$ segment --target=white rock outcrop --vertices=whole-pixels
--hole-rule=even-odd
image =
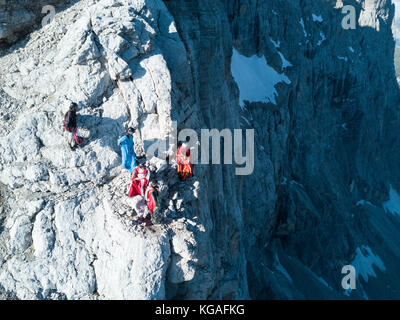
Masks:
[[[193,280],[196,258],[185,238],[196,238],[196,232],[187,228],[187,222],[182,223],[182,230],[175,232],[168,217],[165,224],[148,229],[138,225],[134,217],[136,213],[125,202],[129,174],[122,169],[117,139],[127,126],[138,128],[135,138],[136,153],[145,157],[163,187],[163,192],[168,202],[168,186],[163,179],[175,174],[165,160],[146,154],[146,149],[156,141],[165,139],[172,134],[172,79],[161,46],[182,50],[183,45],[175,33],[169,35],[173,20],[162,1],[103,0],[99,1],[82,0],[59,13],[51,24],[33,33],[25,46],[0,59],[2,89],[10,104],[8,126],[3,127],[0,139],[0,182],[8,193],[5,228],[0,235],[7,245],[0,249],[0,284],[3,291],[11,292],[21,299],[165,299],[169,273],[173,284]],[[63,117],[70,101],[78,102],[79,106],[78,127],[85,140],[84,147],[71,151],[67,144],[67,134],[62,130]],[[21,108],[14,112],[12,106]],[[195,225],[202,229],[199,221]]]

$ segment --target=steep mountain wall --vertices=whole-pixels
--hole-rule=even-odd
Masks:
[[[355,30],[342,29],[341,1],[181,0],[105,0],[99,1],[81,0],[57,8],[58,14],[52,23],[30,34],[30,38],[11,47],[0,59],[1,106],[0,187],[1,194],[0,233],[0,294],[7,298],[58,299],[115,299],[336,298],[395,298],[400,296],[399,257],[400,253],[398,193],[400,189],[399,153],[399,94],[393,66],[394,41],[391,30],[394,8],[389,0],[347,1],[356,8],[358,24]],[[195,176],[184,183],[177,181],[174,165],[168,166],[161,153],[153,157],[147,150],[156,141],[165,141],[183,128],[202,129],[255,129],[255,169],[251,176],[237,176],[233,165],[195,165]],[[136,154],[144,156],[161,186],[162,210],[166,217],[163,224],[149,228],[137,224],[124,194],[130,175],[121,169],[117,138],[127,125],[139,128],[134,138]],[[79,102],[81,131],[86,139],[84,148],[70,151],[61,124],[69,100]],[[345,292],[341,286],[341,267],[352,263],[358,270],[357,290]],[[263,98],[251,99],[251,89],[235,70],[248,70],[248,83],[266,81]],[[258,78],[257,69],[250,67],[257,55],[266,71]],[[172,157],[175,144],[170,144],[168,153]]]
[[[214,112],[223,113],[224,103],[214,98],[213,88],[218,87],[218,93],[225,95],[213,73],[216,61],[224,59],[225,80],[237,101],[237,89],[231,84],[230,71],[231,57],[213,37],[222,33],[221,42],[232,40],[233,49],[246,56],[264,56],[268,64],[289,77],[291,84],[279,84],[279,95],[274,103],[247,102],[239,118],[244,128],[256,128],[256,166],[254,175],[242,178],[241,188],[243,223],[242,235],[246,248],[246,270],[251,298],[333,298],[344,292],[341,286],[341,268],[355,259],[357,249],[369,246],[375,254],[387,257],[386,274],[380,273],[377,279],[362,284],[362,289],[353,292],[353,297],[364,298],[390,297],[399,295],[398,285],[391,289],[385,285],[393,276],[398,281],[395,270],[398,265],[399,244],[393,224],[398,228],[398,218],[382,209],[389,196],[390,184],[398,191],[398,140],[399,126],[398,91],[393,69],[393,54],[394,42],[391,31],[394,9],[389,1],[348,2],[356,8],[357,30],[342,29],[342,5],[333,1],[310,2],[306,1],[292,1],[288,4],[277,1],[226,1],[224,6],[204,1],[167,1],[167,5],[177,21],[178,29],[191,53],[195,72],[199,79],[201,108],[207,124],[219,128],[224,125],[229,126],[231,111],[221,119]],[[214,20],[221,10],[226,10],[229,22],[229,31],[223,18]]]
[[[342,15],[339,8],[334,10],[331,0],[319,3],[295,2],[290,4],[268,3],[268,8],[261,2],[231,5],[234,46],[245,54],[263,53],[273,64],[275,48],[271,44],[263,45],[271,39],[281,44],[278,49],[294,66],[286,71],[293,85],[283,87],[277,104],[279,111],[275,109],[267,113],[267,117],[261,118],[266,109],[256,104],[249,104],[250,118],[264,120],[251,125],[258,128],[258,141],[267,151],[258,153],[260,172],[267,162],[273,164],[267,174],[272,175],[269,185],[278,186],[272,193],[268,187],[261,191],[271,195],[268,199],[277,199],[272,209],[266,210],[261,206],[254,206],[255,199],[248,199],[244,207],[248,207],[249,217],[246,223],[249,232],[263,219],[271,227],[266,234],[260,230],[262,242],[266,240],[269,247],[279,246],[278,252],[286,252],[279,259],[288,271],[296,288],[302,287],[310,269],[328,282],[333,289],[340,290],[341,268],[352,261],[357,247],[368,244],[376,255],[387,257],[386,271],[354,293],[372,298],[398,296],[398,289],[385,288],[388,278],[395,276],[395,267],[398,263],[398,244],[396,234],[391,232],[393,224],[398,227],[396,218],[382,210],[382,205],[388,198],[390,184],[398,191],[398,135],[399,131],[398,91],[394,76],[392,59],[394,43],[391,33],[391,19],[394,15],[390,1],[352,3],[357,9],[358,24],[356,30],[344,30],[341,26]],[[259,251],[254,249],[254,261],[248,268],[249,286],[255,288],[251,296],[268,297],[271,293],[269,285],[262,288],[258,285],[260,274],[264,275],[266,284],[275,277],[259,264]],[[317,290],[303,288],[299,294],[292,289],[288,297],[318,297]],[[240,27],[247,18],[256,14],[255,25],[246,30]],[[362,9],[374,7],[373,20]],[[247,182],[249,188],[256,183],[253,175]],[[372,205],[364,205],[361,199],[369,201]],[[257,247],[249,243],[248,248]],[[304,29],[298,25],[304,23]]]

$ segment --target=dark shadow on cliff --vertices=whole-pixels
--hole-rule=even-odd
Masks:
[[[355,204],[362,199],[370,200],[382,216],[387,214],[380,207],[388,198],[389,184],[396,185],[396,189],[400,191],[400,151],[400,98],[393,62],[394,40],[390,32],[391,26],[379,18],[380,29],[359,25],[358,20],[362,7],[357,1],[345,1],[344,5],[353,5],[357,11],[356,30],[344,30],[341,26],[342,17],[341,8],[336,12],[337,35],[327,34],[327,41],[318,48],[310,42],[304,50],[304,63],[313,66],[308,74],[296,64],[290,73],[293,86],[287,89],[278,87],[279,97],[278,108],[252,103],[248,107],[251,125],[256,131],[256,167],[257,177],[245,177],[243,186],[246,191],[259,183],[263,185],[269,175],[265,168],[265,158],[277,164],[273,175],[277,198],[272,212],[267,211],[269,199],[253,194],[243,196],[245,215],[246,232],[251,233],[264,228],[265,232],[257,240],[273,250],[281,246],[285,256],[296,258],[303,269],[308,268],[327,282],[343,298],[340,282],[342,265],[352,262],[352,255],[357,247],[365,244],[370,246],[375,254],[387,257],[390,270],[383,276],[381,272],[376,282],[390,282],[388,274],[396,272],[395,256],[400,252],[390,242],[389,222],[385,221],[385,227],[376,228],[377,222],[360,212],[361,208]],[[264,299],[283,297],[279,287],[274,285],[270,278],[260,281],[260,275],[269,275],[270,269],[258,263],[264,251],[250,242],[247,249],[249,290],[253,298]],[[226,0],[227,9],[232,5],[235,11],[230,15],[234,43],[246,46],[257,34],[241,34],[240,21],[247,21],[244,16],[252,10],[239,10],[251,1],[237,1],[233,3]],[[363,52],[357,57],[342,62],[337,69],[331,70],[332,51],[323,51],[332,39],[341,39],[342,47],[361,44]],[[299,272],[300,265],[294,268],[290,259],[281,259],[282,264],[292,277],[294,293],[297,289],[305,298],[322,298],[309,290],[307,281],[299,281],[306,275]],[[288,133],[282,159],[275,152],[280,142],[276,127],[285,127]],[[304,81],[313,89],[309,93],[309,101],[298,103],[299,87],[305,87]],[[315,22],[305,21],[307,33],[314,29]],[[361,292],[357,292],[350,297],[357,299],[363,299]],[[333,10],[334,2],[326,2],[327,10]],[[299,5],[294,11],[305,13],[303,6]],[[260,42],[256,42],[255,48],[261,51]],[[394,289],[392,297],[400,296]],[[371,80],[362,84],[364,77]],[[396,288],[400,288],[400,282],[396,281]],[[390,59],[378,59],[383,55]],[[298,77],[298,69],[304,72]],[[290,117],[286,122],[286,111]],[[381,220],[397,219],[386,217]],[[284,28],[290,28],[289,22]]]
[[[25,24],[20,23],[20,28],[16,32],[14,40],[12,42],[0,41],[0,57],[4,56],[12,52],[21,48],[25,47],[30,38],[31,33],[38,30],[42,28],[42,21],[48,14],[48,12],[42,14],[42,8],[48,5],[53,5],[55,9],[57,14],[69,8],[81,0],[70,0],[62,1],[66,3],[59,4],[59,0],[47,0],[42,3],[36,3],[29,1],[23,4],[18,6],[18,9],[24,9],[33,16],[32,20]],[[16,14],[17,10],[14,6],[15,6],[15,0],[13,0],[13,4],[7,3],[4,9],[9,11],[5,14],[11,15]],[[29,7],[33,4],[34,6],[33,8]]]
[[[7,195],[7,186],[1,183],[0,184],[0,236],[4,230],[4,226],[3,225],[7,216],[6,208],[5,206]]]

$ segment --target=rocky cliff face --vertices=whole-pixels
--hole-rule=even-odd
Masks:
[[[47,21],[46,17],[50,12],[48,9],[51,5],[53,8],[63,6],[70,2],[65,0],[27,1],[22,1],[0,0],[0,46],[4,47],[14,43],[31,32],[31,31]]]
[[[355,31],[341,28],[341,1],[292,1],[228,0],[224,1],[152,0],[82,0],[58,5],[55,20],[5,51],[0,59],[1,104],[0,185],[1,196],[0,231],[0,295],[5,298],[56,299],[106,299],[347,298],[399,298],[400,278],[397,272],[400,262],[399,177],[399,94],[393,66],[394,41],[391,30],[394,9],[390,1],[349,1],[356,9],[358,23]],[[237,176],[231,165],[195,165],[195,176],[184,183],[178,182],[174,165],[169,165],[160,153],[153,157],[148,151],[155,141],[166,141],[183,128],[255,129],[255,170],[251,176]],[[117,139],[127,125],[138,128],[134,138],[136,154],[144,157],[161,185],[163,223],[149,229],[138,224],[124,194],[130,175],[121,168]],[[80,105],[80,131],[87,141],[81,149],[70,151],[62,128],[63,116],[70,100]],[[345,292],[341,286],[341,268],[350,263],[358,270],[357,289]],[[248,81],[265,82],[260,99],[241,77],[243,69],[250,74]],[[8,29],[7,42],[19,38],[17,31]],[[17,1],[12,5],[19,10],[25,7]],[[168,152],[171,157],[174,145],[170,143]],[[254,63],[266,69],[253,68]]]

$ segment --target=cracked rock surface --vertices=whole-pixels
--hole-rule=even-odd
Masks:
[[[137,156],[145,156],[145,148],[158,138],[162,140],[172,133],[171,100],[179,98],[179,90],[174,94],[170,73],[161,46],[168,46],[183,51],[184,47],[177,34],[173,32],[174,21],[162,1],[80,1],[60,12],[53,23],[31,34],[30,39],[22,48],[15,49],[1,58],[2,105],[9,116],[2,127],[0,155],[2,197],[1,262],[0,281],[3,294],[13,295],[20,299],[159,299],[167,297],[166,286],[178,286],[186,281],[199,281],[196,293],[205,297],[209,288],[199,280],[202,272],[195,273],[193,265],[202,263],[195,252],[208,243],[197,245],[204,237],[204,227],[196,212],[190,214],[178,204],[184,197],[187,204],[198,202],[197,190],[199,182],[193,177],[185,186],[178,185],[174,167],[167,167],[164,159],[146,157],[154,178],[159,179],[166,217],[164,223],[148,228],[138,224],[134,218],[136,214],[126,202],[126,191],[130,175],[122,169],[117,139],[128,125],[139,129],[134,137]],[[66,135],[61,126],[69,101],[77,101],[80,107],[78,125],[85,142],[83,147],[74,151],[69,149]]]
[[[400,192],[399,93],[393,66],[394,41],[391,28],[394,11],[390,0],[351,0],[357,11],[358,29],[347,31],[341,28],[341,1],[223,0],[76,0],[54,2],[58,14],[50,24],[40,28],[40,1],[28,5],[16,0],[6,10],[27,16],[24,32],[12,25],[11,14],[0,15],[0,41],[6,45],[0,56],[0,299],[273,299],[400,298],[400,259],[399,216],[388,203],[394,190]],[[255,167],[252,176],[238,176],[231,165],[195,165],[193,176],[182,184],[176,174],[176,165],[149,151],[155,142],[166,141],[183,128],[200,129],[255,129]],[[134,138],[136,155],[148,164],[153,178],[159,180],[162,222],[150,228],[140,224],[126,194],[130,176],[122,167],[117,140],[128,126],[136,127]],[[232,73],[232,50],[245,57],[264,57],[269,67],[291,80],[276,85],[276,103],[261,101],[240,101],[240,88]],[[358,290],[346,293],[341,286],[342,266],[361,261],[372,254],[380,257],[382,263],[361,267],[375,274],[358,279]],[[71,100],[79,104],[78,128],[85,141],[81,148],[70,150],[62,127],[64,114]],[[173,145],[168,145],[167,154],[173,158]]]

